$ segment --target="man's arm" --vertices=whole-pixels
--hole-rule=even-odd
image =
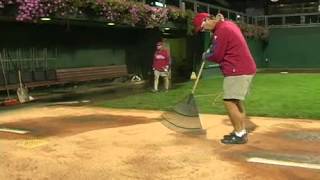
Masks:
[[[205,59],[211,61],[218,63],[220,63],[223,59],[225,55],[226,50],[228,41],[228,34],[227,30],[223,29],[219,29],[221,30],[218,30],[214,33],[212,41],[212,45],[210,47],[210,51],[207,52],[205,56]]]

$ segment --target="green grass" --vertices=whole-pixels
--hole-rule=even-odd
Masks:
[[[253,82],[251,91],[246,102],[247,111],[248,115],[253,116],[284,117],[285,118],[305,118],[320,119],[320,74],[257,74]],[[167,93],[157,93],[155,94],[150,92],[112,100],[100,105],[104,107],[119,108],[150,109],[161,110],[170,110],[177,102],[181,100],[189,94],[192,86],[192,82],[181,84]],[[214,104],[214,101],[222,89],[222,77],[203,79],[201,79],[196,93],[196,102],[201,113],[226,114],[222,101],[220,96]]]

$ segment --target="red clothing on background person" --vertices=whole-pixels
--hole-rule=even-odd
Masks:
[[[153,62],[153,66],[152,66],[155,70],[163,72],[161,71],[168,71],[168,70],[170,63],[170,55],[167,49],[160,49],[155,52]]]
[[[154,79],[154,87],[152,91],[154,92],[158,92],[159,77],[163,77],[164,81],[164,86],[165,92],[167,92],[169,88],[170,65],[171,63],[170,53],[169,49],[166,49],[164,45],[164,42],[160,41],[161,42],[158,42],[156,46],[156,50],[154,54],[153,63]]]
[[[212,50],[211,48],[212,53],[206,58],[209,60],[220,64],[221,71],[223,72],[224,76],[249,75],[256,73],[256,65],[245,39],[241,32],[240,28],[234,23],[230,21],[218,21],[213,31],[212,41],[213,45]]]

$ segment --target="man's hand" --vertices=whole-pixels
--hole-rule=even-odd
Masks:
[[[169,66],[165,66],[163,70],[166,72],[168,72]]]
[[[202,55],[202,60],[208,60],[208,56],[207,52],[204,52]]]
[[[212,55],[213,53],[213,45],[209,45],[211,46],[204,52],[203,52],[202,56],[202,60],[208,60],[208,57]]]

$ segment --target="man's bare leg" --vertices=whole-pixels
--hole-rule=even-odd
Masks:
[[[158,91],[159,77],[159,75],[155,73],[154,78],[154,91]]]
[[[240,129],[245,129],[246,127],[246,123],[245,125],[246,121],[246,113],[244,105],[242,101],[241,100],[237,100],[236,103],[236,104],[241,115],[241,119],[242,119],[240,127]]]
[[[222,143],[227,144],[243,144],[247,142],[247,134],[244,123],[245,120],[243,114],[244,112],[242,108],[239,108],[239,100],[231,99],[233,100],[224,100],[224,104],[229,116],[230,120],[234,123],[234,134],[225,136],[224,137],[221,141]]]
[[[246,115],[246,111],[245,108],[244,103],[243,101],[239,101],[238,106],[239,109],[243,116],[244,122],[244,128],[249,132],[250,132],[254,131],[257,126],[257,125],[250,120]]]
[[[169,76],[165,76],[164,79],[164,87],[166,91],[169,89]]]
[[[224,104],[227,111],[232,124],[233,124],[234,130],[237,132],[239,132],[245,128],[243,128],[244,120],[243,115],[240,111],[238,105],[238,101],[240,100],[224,100]]]

